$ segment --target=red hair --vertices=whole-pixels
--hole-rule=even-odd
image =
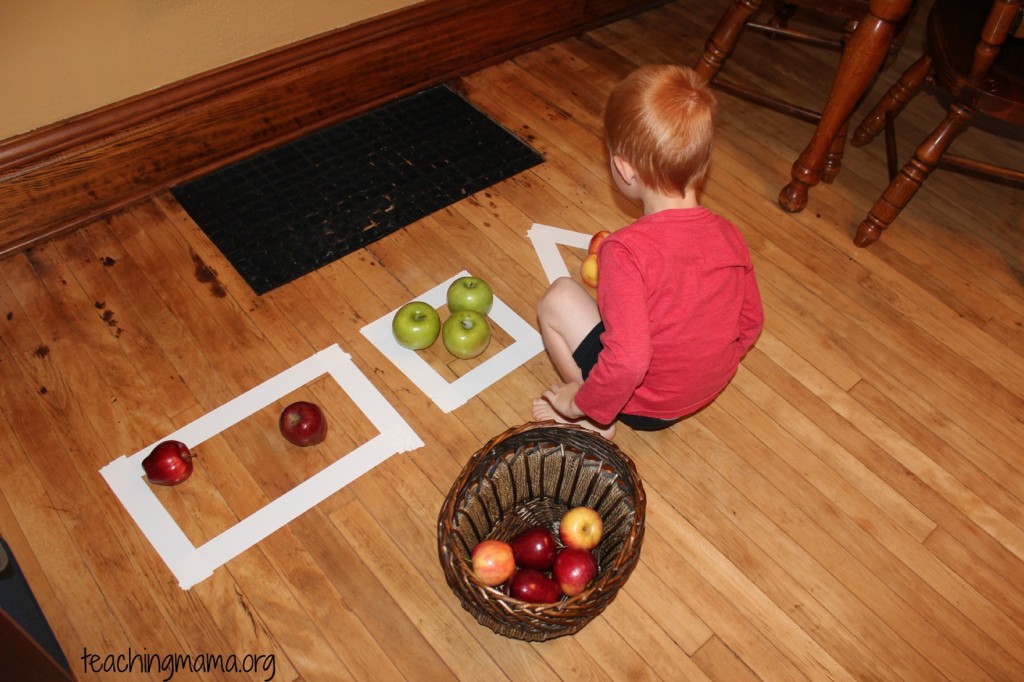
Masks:
[[[661,192],[683,194],[701,184],[709,168],[713,141],[713,118],[716,102],[707,83],[690,68],[671,65],[654,65],[639,68],[618,84],[610,94],[605,113],[605,134],[611,154],[620,156],[631,164],[643,182]]]

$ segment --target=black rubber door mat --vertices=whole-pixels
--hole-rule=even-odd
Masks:
[[[438,86],[171,189],[175,198],[257,294],[263,294],[350,253],[463,198],[544,161],[540,155],[446,87]]]

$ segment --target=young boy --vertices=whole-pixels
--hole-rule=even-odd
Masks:
[[[711,159],[715,100],[707,85],[689,68],[668,65],[639,68],[612,90],[604,117],[614,183],[627,198],[643,203],[644,217],[606,237],[599,249],[599,281],[596,304],[589,292],[569,277],[555,281],[538,303],[538,319],[546,348],[564,383],[555,384],[533,401],[533,419],[578,423],[613,438],[616,420],[638,430],[661,430],[710,403],[726,386],[763,327],[762,305],[746,242],[733,224],[699,205],[698,193]]]

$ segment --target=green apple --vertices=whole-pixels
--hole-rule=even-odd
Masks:
[[[447,350],[456,357],[462,359],[471,359],[481,354],[489,345],[491,334],[486,317],[477,312],[469,310],[464,310],[453,313],[445,320],[442,331],[442,340]]]
[[[395,314],[392,321],[392,330],[395,340],[404,348],[415,350],[425,349],[432,345],[440,333],[441,323],[438,313],[430,304],[422,301],[413,301],[402,306]]]
[[[450,313],[466,310],[471,310],[486,316],[491,310],[493,303],[493,291],[489,284],[480,278],[469,276],[463,276],[452,282],[447,291],[447,303]]]

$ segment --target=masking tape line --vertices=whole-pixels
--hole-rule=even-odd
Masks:
[[[557,278],[570,276],[569,272],[564,259],[558,248],[559,243],[573,248],[588,249],[592,235],[536,223],[531,226],[527,234],[533,245],[549,283],[554,282]]]
[[[493,307],[488,316],[493,323],[507,332],[514,342],[451,383],[443,377],[417,352],[399,346],[391,332],[391,320],[397,308],[362,328],[361,333],[446,414],[453,411],[543,350],[543,343],[537,331],[520,317],[495,295]],[[451,283],[460,277],[469,276],[468,272],[462,271],[415,298],[438,309],[446,303],[447,290]]]
[[[358,406],[379,432],[377,436],[336,460],[319,472],[197,548],[190,541],[145,481],[142,460],[160,440],[128,457],[122,455],[99,470],[122,504],[178,580],[184,590],[211,576],[214,570],[322,501],[335,492],[393,455],[422,447],[424,443],[410,426],[341,349],[335,343],[206,414],[161,440],[176,439],[194,447],[293,391],[325,374],[330,375]]]
[[[211,566],[222,565],[309,510],[395,453],[390,448],[391,443],[385,437],[377,436],[330,465],[316,475],[304,481],[196,549],[203,560],[200,565]]]

